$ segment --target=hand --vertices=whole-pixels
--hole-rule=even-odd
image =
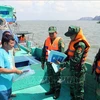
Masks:
[[[66,67],[62,68],[60,66],[59,71],[63,71],[65,68]]]
[[[44,64],[41,65],[41,66],[44,71]]]
[[[52,62],[49,63],[52,64]]]
[[[16,74],[22,74],[23,72],[23,71],[16,69]]]
[[[61,64],[60,63],[57,59],[55,63],[57,64]]]

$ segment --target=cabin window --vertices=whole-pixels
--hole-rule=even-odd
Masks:
[[[9,11],[0,11],[0,14],[7,15],[9,14]]]

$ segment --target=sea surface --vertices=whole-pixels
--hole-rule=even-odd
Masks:
[[[71,25],[75,25],[79,26],[83,29],[83,33],[87,39],[91,46],[91,47],[88,54],[87,61],[88,62],[93,63],[94,58],[99,49],[100,45],[100,24],[96,24],[98,23],[95,21],[62,21],[56,20],[58,21],[18,21],[18,27],[16,27],[15,26],[14,31],[20,30],[21,31],[28,31],[33,33],[29,35],[28,38],[28,39],[32,41],[32,46],[34,46],[42,48],[44,44],[45,39],[48,37],[48,27],[51,26],[55,26],[57,27],[58,35],[58,36],[62,37],[65,44],[65,50],[66,50],[70,41],[70,38],[65,36],[64,33],[69,29],[67,28]]]

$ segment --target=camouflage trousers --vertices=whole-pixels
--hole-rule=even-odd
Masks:
[[[46,62],[47,68],[48,79],[50,83],[50,89],[52,90],[53,89],[55,91],[60,91],[61,85],[61,83],[59,83],[60,76],[60,72],[55,73],[53,68],[51,64],[49,63],[51,62]]]
[[[100,83],[98,83],[97,86],[96,90],[96,94],[97,100],[100,100]]]
[[[73,70],[72,72],[71,70],[71,77],[70,90],[70,94],[72,98],[71,100],[85,100],[83,99],[84,97],[84,85],[85,77],[85,73],[79,72],[77,72]]]

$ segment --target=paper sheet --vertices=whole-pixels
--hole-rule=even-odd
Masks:
[[[35,71],[30,68],[30,66],[26,66],[26,67],[22,69],[23,73],[19,75],[18,74],[14,74],[13,78],[13,82],[16,81],[17,81],[24,78],[33,74],[35,74]]]
[[[60,66],[54,63],[52,63],[52,66],[56,74],[59,70],[59,68]]]

